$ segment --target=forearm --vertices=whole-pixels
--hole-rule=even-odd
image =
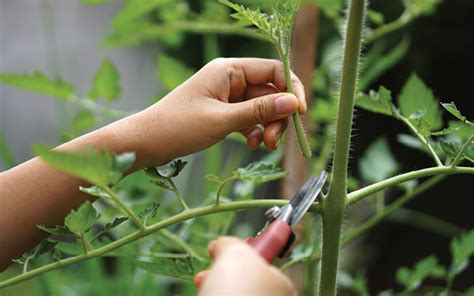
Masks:
[[[7,171],[0,174],[0,224],[2,228],[0,232],[0,271],[10,264],[12,259],[20,257],[23,253],[36,245],[46,235],[35,226],[39,224],[50,226],[63,224],[64,217],[73,209],[92,197],[77,190],[80,185],[87,185],[84,181],[60,171],[47,166],[40,158],[36,157]],[[71,151],[78,151],[90,145],[100,149],[107,149],[114,152],[134,151],[136,143],[133,137],[123,137],[120,130],[129,128],[128,119],[124,119],[62,145],[56,149]],[[138,164],[142,164],[146,161],[139,158]],[[127,134],[133,131],[123,130]],[[132,169],[139,169],[138,165]]]

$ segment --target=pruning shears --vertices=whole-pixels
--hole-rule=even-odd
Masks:
[[[265,214],[267,218],[267,222],[264,227],[255,238],[250,237],[245,240],[255,248],[258,253],[269,263],[273,261],[276,257],[283,257],[286,252],[294,241],[295,236],[292,230],[302,218],[314,202],[321,191],[327,178],[327,171],[322,171],[319,175],[310,177],[306,182],[294,196],[288,204],[282,207],[274,206],[268,209]]]

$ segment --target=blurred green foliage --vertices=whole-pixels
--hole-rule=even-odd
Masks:
[[[189,164],[181,173],[182,166],[175,174],[150,177],[142,171],[129,175],[116,184],[134,160],[130,155],[117,155],[91,150],[76,154],[50,151],[41,145],[34,149],[48,164],[89,181],[98,186],[80,189],[85,192],[102,198],[93,205],[87,203],[67,217],[64,228],[39,227],[54,236],[23,256],[19,263],[31,268],[82,253],[89,248],[104,246],[134,231],[137,227],[125,219],[103,188],[112,185],[117,196],[148,225],[173,216],[180,208],[172,194],[183,195],[188,203],[197,206],[212,204],[219,195],[222,202],[272,195],[274,191],[256,189],[258,184],[283,178],[287,173],[279,169],[283,153],[279,150],[264,157],[250,155],[238,137],[232,136],[224,142],[225,149],[216,149],[200,158],[196,156],[187,157]],[[208,267],[207,244],[221,234],[254,234],[261,222],[255,217],[243,219],[231,212],[194,218],[108,253],[105,257],[91,260],[40,276],[34,280],[2,291],[2,295],[21,293],[26,286],[45,295],[60,295],[70,293],[102,295],[164,295],[174,293],[193,294],[197,291],[189,281],[196,272]],[[357,107],[394,118],[405,124],[412,135],[401,134],[398,138],[402,144],[421,150],[433,158],[433,153],[448,166],[454,159],[474,161],[474,145],[468,142],[474,133],[472,120],[463,116],[454,103],[439,103],[428,86],[414,72],[407,80],[396,100],[392,99],[392,92],[381,85],[376,90],[370,89],[376,79],[400,62],[410,49],[410,34],[403,29],[419,17],[434,13],[439,0],[403,0],[404,11],[394,20],[368,6],[369,23],[365,33],[365,53],[358,88]],[[144,44],[158,45],[156,67],[157,79],[166,91],[157,95],[157,100],[179,85],[212,58],[219,56],[246,56],[275,57],[271,47],[263,43],[255,28],[231,19],[227,7],[211,0],[150,1],[128,0],[110,22],[110,31],[103,42],[106,46],[138,46]],[[331,158],[332,137],[337,109],[336,95],[340,73],[341,33],[345,3],[341,0],[305,0],[304,5],[319,5],[322,12],[316,69],[311,87],[316,100],[310,108],[307,130],[313,139],[312,150],[316,156],[310,164],[312,172],[324,168]],[[45,95],[76,105],[67,134],[59,135],[64,140],[78,136],[105,122],[123,117],[128,113],[112,109],[109,103],[119,99],[121,92],[120,73],[112,61],[107,57],[98,68],[88,94],[77,94],[74,85],[59,78],[53,79],[38,71],[27,74],[0,73],[0,83]],[[452,241],[451,248],[453,260],[449,268],[443,268],[433,256],[423,259],[412,268],[404,267],[398,270],[396,281],[404,287],[403,293],[410,293],[419,288],[427,277],[446,278],[448,291],[457,275],[465,269],[473,252],[472,231]],[[385,138],[380,138],[370,145],[358,162],[359,173],[350,180],[354,187],[382,180],[395,174],[401,166]],[[359,295],[369,295],[367,279],[361,274],[344,275],[340,286]],[[290,257],[294,262],[307,260],[319,254],[319,246],[312,241],[295,248]],[[0,132],[0,161],[11,168],[17,161]],[[271,11],[272,1],[234,1],[267,12]],[[218,185],[202,185],[204,177],[196,181],[195,176],[209,176]],[[108,0],[80,0],[87,5],[106,4]],[[444,109],[454,117],[447,123],[443,121]],[[0,276],[8,279],[16,267]],[[384,194],[378,198],[383,212]],[[315,227],[312,237],[316,237],[320,231]],[[401,189],[411,191],[412,184]],[[181,194],[176,187],[186,187]],[[390,290],[379,295],[392,295]],[[234,185],[223,187],[232,181]],[[472,293],[474,287],[465,294]]]

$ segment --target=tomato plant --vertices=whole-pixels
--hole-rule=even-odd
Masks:
[[[340,250],[393,214],[404,210],[402,206],[439,183],[450,174],[474,174],[474,125],[453,102],[438,102],[430,89],[416,73],[410,75],[396,98],[388,88],[368,89],[374,81],[402,58],[408,50],[408,38],[401,38],[394,47],[378,41],[390,34],[405,28],[418,18],[434,11],[439,3],[434,0],[403,1],[405,11],[397,19],[386,23],[382,14],[371,9],[365,0],[348,0],[347,15],[341,19],[342,1],[320,1],[316,3],[335,26],[343,25],[341,51],[337,44],[328,42],[325,55],[313,81],[312,91],[320,97],[310,106],[307,139],[300,114],[294,113],[294,125],[302,154],[315,173],[331,165],[330,181],[326,191],[310,209],[318,218],[311,219],[311,227],[318,220],[322,229],[306,231],[303,242],[293,249],[287,261],[279,266],[283,269],[302,263],[307,266],[304,294],[315,294],[317,281],[320,295],[336,295],[337,285],[360,295],[369,295],[367,279],[359,274],[352,276],[340,270]],[[41,230],[50,233],[50,237],[15,261],[22,266],[21,273],[0,281],[1,289],[58,269],[99,257],[113,257],[121,264],[187,282],[199,271],[210,265],[205,246],[218,235],[227,233],[252,234],[247,228],[232,230],[236,211],[287,204],[283,199],[252,199],[258,185],[285,178],[294,172],[278,168],[285,152],[281,149],[240,168],[244,155],[238,149],[229,159],[225,159],[225,151],[242,141],[231,135],[229,147],[218,145],[206,152],[202,182],[208,182],[203,191],[204,199],[193,198],[191,189],[181,190],[179,178],[190,180],[186,161],[176,160],[163,167],[152,167],[123,178],[135,159],[133,152],[117,155],[92,149],[78,153],[52,151],[42,146],[35,146],[34,152],[50,165],[87,181],[94,186],[79,189],[99,199],[93,204],[87,202],[67,216],[63,225],[37,225]],[[186,1],[164,1],[144,2],[130,0],[112,22],[113,31],[105,38],[108,45],[131,45],[158,39],[170,53],[185,46],[185,33],[202,34],[204,63],[220,55],[218,36],[233,35],[251,39],[257,49],[263,48],[264,55],[272,56],[265,41],[270,41],[284,64],[288,91],[292,92],[290,64],[293,21],[300,5],[300,1],[285,1],[270,5],[264,1],[244,1],[243,5],[224,0],[219,3],[203,1],[200,13],[193,13]],[[29,74],[1,73],[0,81],[8,85],[47,95],[77,106],[77,112],[71,121],[71,128],[63,137],[67,139],[77,136],[98,124],[125,116],[129,113],[113,109],[107,103],[117,100],[121,93],[120,74],[111,60],[106,58],[95,74],[91,87],[86,95],[79,95],[72,84],[61,79],[52,79],[40,72]],[[359,161],[360,181],[348,173],[355,107],[399,121],[411,135],[399,134],[399,142],[422,152],[432,159],[432,166],[402,173],[386,139],[379,138],[365,151]],[[452,261],[448,267],[443,266],[428,250],[427,256],[411,267],[399,267],[394,281],[402,287],[401,294],[416,293],[420,291],[448,295],[457,289],[453,280],[468,267],[470,257],[474,255],[474,232],[466,230],[451,241]],[[158,57],[158,77],[168,92],[193,75],[194,70],[172,55],[161,53]],[[348,211],[355,203],[374,198],[373,215],[361,223],[351,223],[346,231],[343,226]],[[0,142],[1,154],[6,164],[13,166],[15,159],[5,143]],[[389,187],[397,187],[404,192],[394,201],[387,203],[385,193]],[[442,279],[442,283],[436,287],[422,287],[423,281],[429,278]],[[233,10],[235,22],[227,17],[229,7]],[[188,282],[180,291],[194,291]],[[148,276],[140,274],[141,284],[149,280]],[[446,224],[430,216],[430,223]],[[383,296],[395,294],[394,290],[382,291]],[[366,59],[361,60],[361,50],[366,47]],[[373,25],[370,29],[365,26],[367,16]],[[442,116],[452,116],[446,126]],[[320,266],[319,279],[316,279],[316,266]],[[413,181],[427,177],[426,181],[419,183]],[[464,293],[473,293],[474,286]]]

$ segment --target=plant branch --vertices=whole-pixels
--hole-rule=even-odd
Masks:
[[[140,219],[126,204],[121,201],[118,197],[108,186],[103,186],[105,187],[101,187],[109,196],[116,204],[119,208],[123,210],[136,225],[141,231],[144,231],[146,227],[145,226]]]
[[[307,140],[302,120],[301,116],[297,110],[292,116],[294,123],[296,133],[298,140],[302,153],[305,158],[311,158],[311,149]],[[291,71],[289,57],[289,53],[284,53],[280,48],[279,52],[284,65],[285,77],[288,92],[294,93],[291,76]]]
[[[80,234],[80,238],[82,245],[84,254],[87,254],[88,253],[88,249],[85,241],[84,233],[82,231]]]
[[[447,177],[447,175],[440,175],[434,177],[423,183],[417,187],[412,191],[404,194],[395,201],[389,205],[385,207],[383,212],[379,214],[374,215],[365,222],[361,224],[344,235],[342,239],[342,247],[346,246],[354,240],[371,229],[386,218],[396,210],[421,194],[425,192],[429,189],[433,187]],[[280,268],[285,269],[301,261],[308,260],[316,262],[321,259],[321,252],[317,252],[319,253],[314,254],[308,258],[300,258],[294,259],[289,261]]]
[[[104,121],[110,119],[120,119],[127,116],[134,114],[134,112],[129,112],[117,110],[109,107],[104,106],[99,104],[95,101],[87,97],[83,98],[79,97],[75,94],[71,94],[66,100],[71,103],[79,106],[92,112],[101,114],[105,117]]]
[[[406,173],[396,176],[387,179],[370,185],[358,190],[352,192],[348,194],[348,198],[347,203],[348,206],[352,205],[362,199],[372,194],[390,187],[410,180],[430,176],[439,175],[446,174],[444,175],[461,174],[474,174],[474,167],[446,167],[435,167],[422,169]]]
[[[420,134],[417,130],[415,126],[405,117],[400,115],[396,115],[396,119],[397,118],[406,124],[409,128],[420,140],[427,148],[429,152],[438,166],[443,166],[442,162],[441,161],[431,145],[427,140],[427,139]]]
[[[168,178],[168,181],[170,185],[171,186],[173,191],[181,204],[185,210],[188,210],[189,208],[184,199],[181,193],[177,187],[172,179],[173,178]]]
[[[347,191],[347,174],[354,104],[356,84],[358,73],[358,69],[361,46],[362,29],[365,9],[365,0],[351,0],[347,19],[344,46],[344,54],[338,112],[338,117],[336,123],[336,128],[335,147],[331,181],[327,198],[323,200],[322,208],[323,236],[321,274],[319,291],[319,295],[324,296],[329,296],[336,295],[336,280],[338,268],[341,229],[344,213],[346,207]]]
[[[461,162],[463,158],[462,157],[465,151],[468,147],[474,140],[474,136],[471,136],[465,143],[459,152],[456,156],[451,165],[451,167],[455,167],[457,165]]]
[[[380,222],[391,214],[396,210],[424,192],[433,187],[443,180],[448,175],[440,175],[434,177],[423,183],[417,187],[411,192],[405,193],[395,201],[390,204],[384,208],[384,211],[379,214],[375,215],[370,218],[365,222],[356,227],[343,237],[342,244],[344,246],[348,244],[361,235],[371,229]]]
[[[286,205],[289,201],[279,199],[277,200],[267,199],[265,200],[252,200],[231,202],[222,204],[218,206],[212,205],[191,209],[182,212],[171,217],[167,218],[147,227],[142,231],[138,230],[107,245],[90,251],[88,253],[60,260],[0,282],[0,289],[16,284],[53,270],[70,265],[106,254],[118,248],[170,226],[183,222],[187,220],[202,216],[216,213],[256,208],[268,208],[275,205],[280,206]],[[320,207],[318,203],[314,203],[310,209],[313,212],[320,212]]]
[[[218,206],[220,203],[220,196],[226,184],[230,183],[229,182],[237,180],[237,178],[231,176],[225,179],[221,182],[217,191],[216,196],[215,204]]]
[[[365,38],[364,43],[365,44],[369,44],[376,40],[377,39],[400,29],[401,29],[411,23],[415,18],[411,18],[407,17],[406,13],[403,13],[399,18],[374,30]]]
[[[427,231],[450,238],[452,238],[461,234],[466,230],[456,225],[449,222],[443,220],[435,216],[418,211],[402,207],[400,207],[388,217],[390,221],[395,221],[393,222],[408,224]]]

